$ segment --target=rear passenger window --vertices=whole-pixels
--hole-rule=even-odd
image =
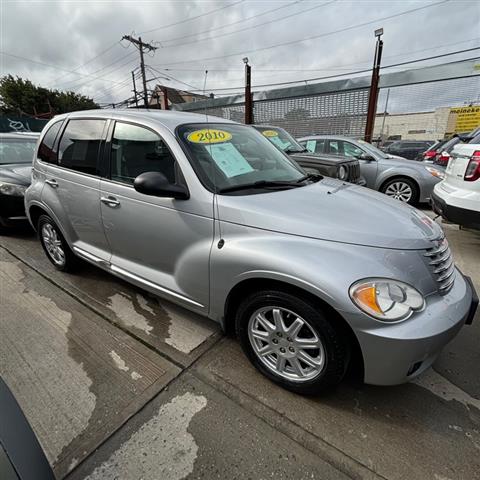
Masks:
[[[59,147],[58,165],[80,172],[95,175],[99,175],[98,162],[98,158],[100,146],[103,137],[103,133],[106,122],[105,120],[83,119],[70,120],[63,134]]]
[[[148,129],[143,127],[117,122],[115,126],[112,142],[111,167],[111,179],[120,182],[128,184],[132,184],[137,176],[145,172],[158,172],[163,173],[170,183],[176,183],[175,161],[174,157],[165,143],[159,136],[159,135]]]
[[[44,136],[42,142],[39,147],[38,154],[37,153],[38,158],[44,162],[51,163],[56,163],[57,159],[56,157],[56,153],[53,149],[56,138],[61,126],[63,122],[59,121],[50,126],[50,127]]]
[[[315,153],[322,153],[324,152],[324,148],[325,140],[317,140],[316,143],[315,149]]]

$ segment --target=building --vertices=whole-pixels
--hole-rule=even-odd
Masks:
[[[186,91],[176,89],[157,84],[149,100],[149,106],[152,108],[164,109],[169,109],[172,104],[187,103],[203,100],[209,97],[201,95]]]
[[[480,126],[480,106],[467,106],[465,107],[442,107],[438,108],[433,111],[397,114],[377,113],[374,129],[374,138],[385,140],[389,139],[396,140],[438,140],[450,136],[455,133],[470,131]]]

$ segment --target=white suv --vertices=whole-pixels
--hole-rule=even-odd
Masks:
[[[452,156],[445,171],[445,179],[435,186],[431,201],[433,210],[447,220],[462,225],[480,229],[480,134],[477,134],[469,143],[457,145],[452,152]]]

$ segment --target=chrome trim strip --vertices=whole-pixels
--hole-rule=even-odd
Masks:
[[[439,267],[434,270],[434,273],[437,274],[441,273],[449,269],[453,264],[453,258],[451,257],[449,257],[445,263]]]
[[[437,277],[437,282],[441,283],[443,282],[452,276],[455,270],[456,269],[452,266],[451,265],[451,269],[442,275],[438,278]],[[452,264],[453,266],[453,263]]]
[[[159,291],[170,296],[180,299],[180,300],[191,304],[204,309],[204,305],[203,305],[184,296],[142,278],[114,265],[110,265],[110,269],[114,272],[143,284]]]
[[[446,241],[443,245],[433,250],[428,251],[423,255],[429,257],[430,257],[439,255],[445,252],[449,247],[448,243]]]
[[[455,275],[453,275],[449,281],[445,284],[439,287],[442,292],[450,288],[453,284],[455,280]]]
[[[73,246],[73,250],[80,256],[88,260],[89,260],[98,264],[102,264],[106,266],[110,266],[110,263],[98,257],[75,246]]]

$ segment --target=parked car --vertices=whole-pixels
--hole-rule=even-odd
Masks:
[[[434,141],[424,140],[426,141],[414,140],[403,140],[394,142],[382,150],[388,154],[399,156],[408,159],[413,160],[417,159],[418,155],[424,152],[435,143]]]
[[[435,187],[432,197],[432,209],[448,221],[462,225],[480,229],[480,133],[467,143],[457,145],[454,149],[446,170],[445,179]]]
[[[299,143],[310,151],[345,156],[359,159],[361,175],[365,180],[367,187],[381,192],[395,199],[414,205],[421,202],[428,202],[435,184],[443,178],[444,173],[442,168],[410,161],[390,154],[385,153],[367,142],[346,137],[329,135],[317,135],[298,139]]]
[[[433,144],[426,150],[418,155],[416,159],[419,161],[421,161],[429,163],[433,163],[438,155],[440,154],[442,148],[450,139],[444,139],[438,141]]]
[[[78,256],[138,286],[221,323],[225,331],[235,332],[246,354],[258,370],[278,384],[300,393],[316,393],[340,382],[350,362],[363,366],[364,382],[386,386],[408,381],[429,367],[447,342],[472,320],[477,305],[472,284],[455,266],[442,230],[426,214],[357,185],[325,177],[308,175],[252,127],[203,115],[170,111],[94,110],[61,115],[46,126],[34,165],[33,181],[26,193],[26,210],[49,260],[60,271],[72,269]],[[60,131],[49,156],[39,155],[54,130]]]
[[[0,479],[5,480],[55,480],[55,476],[33,431],[16,400],[6,384],[0,376]]]
[[[360,175],[360,167],[359,163],[356,159],[336,156],[320,153],[309,152],[305,147],[300,145],[286,130],[278,127],[262,125],[254,125],[253,127],[262,133],[267,139],[301,166],[307,171],[313,173],[317,173],[349,182],[363,185],[365,182]]]
[[[30,182],[32,165],[35,147],[39,134],[7,133],[0,133],[0,233],[4,232],[10,227],[17,225],[21,222],[26,223],[27,219],[24,206],[24,193]]]
[[[451,157],[451,153],[455,146],[469,140],[470,139],[456,135],[450,139],[446,142],[438,149],[437,154],[433,159],[433,163],[440,166],[445,167],[447,166]]]

